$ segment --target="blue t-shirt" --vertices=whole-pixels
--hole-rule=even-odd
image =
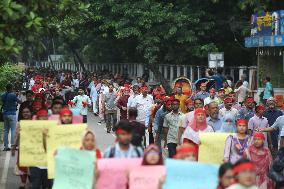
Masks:
[[[4,92],[6,93],[2,94],[1,98],[3,103],[3,114],[6,115],[16,115],[17,107],[17,97],[15,93],[11,92]]]

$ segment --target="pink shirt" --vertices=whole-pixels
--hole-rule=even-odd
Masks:
[[[189,125],[190,121],[191,123],[194,118],[194,111],[192,111],[185,114],[185,116],[184,123],[183,121],[182,127],[185,128]]]
[[[266,117],[259,117],[255,115],[253,117],[249,119],[248,125],[248,129],[252,131],[252,135],[254,133],[256,129],[262,128],[266,128],[269,127],[268,121]],[[265,142],[265,146],[268,146],[267,134],[266,132],[264,133],[266,138]]]

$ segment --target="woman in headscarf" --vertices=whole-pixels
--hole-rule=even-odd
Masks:
[[[247,135],[248,123],[247,120],[243,119],[241,119],[237,121],[237,133],[233,135],[228,136],[227,140],[226,138],[224,153],[224,162],[229,162],[234,163],[236,162],[243,157],[244,152],[248,147],[250,143],[250,137],[251,136]]]
[[[96,146],[95,135],[91,130],[87,130],[84,134],[82,139],[82,143],[81,150],[95,151],[96,153],[96,158],[99,159],[102,157],[101,152]]]
[[[236,131],[235,117],[232,114],[228,113],[230,114],[225,114],[225,115],[222,120],[222,124],[221,127],[220,132],[233,133],[237,132]]]
[[[185,131],[182,138],[183,138],[183,143],[188,143],[195,147],[196,151],[197,152],[198,152],[199,146],[199,132],[214,132],[213,128],[207,124],[205,110],[201,108],[197,108],[194,113],[194,117],[193,120],[185,130]]]
[[[264,134],[259,132],[255,132],[253,136],[253,144],[249,146],[246,150],[244,154],[244,157],[249,159],[250,160],[255,164],[256,174],[256,183],[259,188],[260,189],[272,189],[274,188],[274,184],[271,179],[267,176],[270,168],[272,164],[272,157],[270,151],[267,147],[264,146],[265,136]]]
[[[163,165],[163,158],[161,153],[157,145],[152,144],[150,145],[145,149],[144,153],[143,162],[142,160],[142,165]]]

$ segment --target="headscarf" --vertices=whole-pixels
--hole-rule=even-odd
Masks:
[[[94,136],[94,140],[95,140],[95,136],[94,132],[90,130],[86,130],[82,136],[82,141],[81,139],[82,142],[81,143],[82,145],[80,149],[83,150],[87,150],[83,147],[85,146],[83,145],[85,137],[89,134],[92,134]],[[93,149],[95,152],[96,148],[96,142],[94,145],[94,149]]]
[[[222,120],[222,124],[221,127],[220,132],[231,133],[235,133],[236,131],[236,123],[235,116],[234,116],[230,113],[226,114],[225,114]],[[229,120],[233,121],[230,124],[226,121]]]
[[[163,158],[161,153],[157,145],[152,144],[150,145],[145,149],[143,158],[142,165],[149,165],[146,159],[147,155],[152,151],[154,151],[158,153],[159,155],[159,160],[156,165],[163,165]]]
[[[198,132],[200,130],[204,130],[206,129],[208,125],[207,126],[206,115],[205,110],[204,110],[201,108],[197,108],[194,112],[194,116],[193,120],[190,124],[190,126],[194,131]],[[202,113],[204,116],[204,120],[201,124],[200,122],[197,126],[197,115],[198,113]]]
[[[243,86],[247,88],[248,88],[249,84],[247,81],[243,81],[242,87]]]

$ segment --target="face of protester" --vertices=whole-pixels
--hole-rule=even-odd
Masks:
[[[205,117],[204,113],[198,113],[197,112],[196,117],[197,122],[201,123],[204,122],[205,118]]]
[[[61,104],[55,104],[54,106],[53,104],[52,110],[52,114],[59,114],[60,110],[61,112],[62,106]]]
[[[232,108],[232,103],[225,103],[224,105],[227,110],[228,108],[228,110]]]
[[[195,154],[193,153],[188,153],[181,156],[182,161],[183,160],[190,161],[197,161],[197,158]]]
[[[252,102],[246,102],[246,106],[247,108],[252,109],[254,107],[254,103]]]
[[[48,120],[48,116],[40,116],[36,118],[38,119],[36,120]]]
[[[215,96],[215,92],[210,92],[210,96],[213,100]]]
[[[139,90],[138,86],[134,86],[136,87],[133,87],[133,91],[135,94],[139,94]]]
[[[72,124],[72,120],[73,116],[70,114],[63,114],[65,115],[61,115],[60,119],[61,117],[61,123],[64,124]]]
[[[118,142],[123,145],[129,145],[132,139],[132,133],[130,132],[125,131],[121,131],[121,133],[117,135]]]
[[[79,95],[83,95],[84,94],[84,90],[83,89],[79,89],[78,92]]]
[[[258,110],[257,113],[261,118],[264,114],[264,111],[266,110]]]
[[[228,87],[228,83],[226,82],[224,82],[223,85],[224,88],[227,88]]]
[[[209,114],[211,118],[217,119],[219,115],[219,108],[217,104],[218,103],[212,103],[210,104],[209,105]]]
[[[225,97],[225,93],[223,92],[219,92],[218,95],[219,98],[223,100]]]
[[[95,136],[91,133],[89,132],[84,138],[84,139],[83,143],[84,149],[89,150],[94,150],[95,146]]]
[[[199,108],[203,108],[203,104],[201,100],[196,100],[195,99],[194,104],[195,109]]]
[[[151,150],[151,151],[147,153],[146,158],[146,162],[150,165],[156,165],[159,161],[159,153],[157,151],[153,150]]]
[[[237,125],[237,132],[241,134],[245,134],[247,131],[247,125],[242,123],[241,123]]]
[[[60,91],[57,87],[55,90],[55,96],[59,96],[60,95]]]
[[[220,178],[219,177],[219,182],[220,182],[222,187],[225,188],[226,188],[232,185],[232,183],[233,185],[235,181],[234,177],[234,173],[232,169],[230,169],[226,171],[224,175]]]
[[[177,94],[181,95],[182,93],[182,88],[178,87],[176,90]]]
[[[147,96],[148,92],[148,90],[143,90],[142,93],[143,96]]]
[[[123,94],[126,96],[130,95],[129,94],[129,90],[124,90]]]
[[[194,109],[194,104],[192,103],[188,103],[186,106],[188,110],[189,111],[193,111]]]
[[[261,138],[254,138],[253,141],[254,146],[257,148],[261,148],[263,146],[264,142]]]
[[[156,105],[157,109],[160,109],[162,105],[162,102],[159,100],[158,99],[156,103],[157,107]]]
[[[111,85],[109,85],[109,92],[113,92],[113,86]]]
[[[174,101],[173,103],[172,101],[172,106],[171,106],[173,111],[178,111],[179,109],[179,102]]]
[[[202,91],[206,91],[206,86],[200,86],[200,90]]]
[[[275,102],[271,101],[270,100],[267,104],[268,108],[271,109],[275,109],[276,105]]]
[[[172,107],[171,103],[166,103],[166,107],[168,111],[171,111]]]
[[[32,111],[31,113],[30,109],[26,108],[24,108],[22,112],[22,115],[23,119],[31,119],[32,115]]]
[[[26,95],[26,101],[33,101],[33,94],[29,93]]]
[[[256,175],[255,171],[253,170],[242,170],[244,171],[240,171],[237,176],[238,183],[246,187],[249,187],[255,185]]]

